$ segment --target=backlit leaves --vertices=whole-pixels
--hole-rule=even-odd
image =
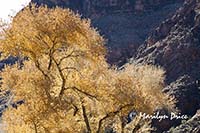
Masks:
[[[7,130],[10,132],[46,132],[50,133],[61,132],[71,133],[78,132],[102,132],[109,127],[119,131],[134,129],[134,124],[130,125],[128,129],[121,125],[126,122],[122,118],[128,114],[132,110],[140,111],[148,113],[152,113],[155,108],[166,106],[172,107],[167,101],[167,97],[160,91],[163,86],[164,74],[162,69],[146,65],[135,65],[127,64],[122,71],[108,65],[104,56],[106,51],[104,45],[104,40],[97,31],[90,27],[90,20],[81,19],[80,16],[75,14],[69,10],[60,8],[50,9],[46,7],[38,7],[32,5],[27,7],[15,17],[11,26],[5,29],[1,36],[1,49],[4,55],[10,55],[27,57],[29,59],[24,61],[24,65],[20,66],[16,65],[12,66],[7,66],[2,73],[3,81],[2,89],[9,90],[14,94],[14,102],[20,100],[24,100],[24,104],[14,108],[9,108],[4,114],[4,120],[7,125]]]

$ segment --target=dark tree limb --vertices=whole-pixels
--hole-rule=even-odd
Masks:
[[[89,120],[87,116],[86,109],[84,105],[82,104],[84,103],[81,103],[82,105],[81,104],[82,110],[84,121],[86,125],[87,133],[91,133],[91,130]]]
[[[75,87],[70,87],[70,89],[77,91],[85,95],[91,99],[96,99],[98,98],[94,95],[93,95],[81,90],[78,88],[74,86]]]
[[[98,125],[97,133],[100,133],[103,122],[107,119],[111,117],[113,117],[120,113],[123,109],[133,106],[135,105],[132,104],[127,104],[121,107],[115,111],[107,113],[104,117],[99,120]]]

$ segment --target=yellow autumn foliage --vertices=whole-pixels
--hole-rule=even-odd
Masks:
[[[171,103],[166,95],[160,92],[164,85],[164,71],[160,68],[148,65],[140,65],[128,64],[121,70],[108,65],[105,58],[106,50],[104,44],[104,40],[95,29],[90,26],[90,20],[81,19],[79,15],[75,14],[67,9],[58,8],[50,9],[44,6],[38,7],[32,5],[19,12],[14,19],[11,25],[5,28],[1,35],[0,46],[1,50],[6,57],[11,55],[14,56],[27,57],[28,59],[23,62],[23,67],[19,64],[6,67],[1,74],[3,79],[2,89],[11,91],[14,96],[13,102],[23,99],[24,103],[16,108],[9,107],[3,115],[3,119],[7,126],[6,130],[10,133],[37,133],[41,132],[54,133],[95,133],[104,132],[105,128],[110,127],[114,129],[118,132],[127,131],[134,128],[136,122],[128,126],[123,126],[125,122],[122,118],[128,114],[131,110],[135,110],[152,114],[154,110],[163,107],[172,108]],[[139,130],[147,132],[152,128],[144,125],[144,129]]]

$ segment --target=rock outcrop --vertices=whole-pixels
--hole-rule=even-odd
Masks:
[[[195,80],[191,78],[191,77],[187,75],[184,75],[163,89],[164,92],[167,93],[175,98],[177,102],[176,101],[176,106],[179,111],[180,115],[182,115],[193,116],[200,107],[200,84],[198,80]],[[153,121],[153,125],[157,128],[157,132],[161,132],[166,131],[171,127],[173,126],[174,127],[180,124],[181,123],[181,119],[177,119],[179,120],[164,120],[160,122],[156,121]],[[165,114],[169,114],[172,112],[167,112]]]
[[[175,15],[170,19],[168,19],[161,24],[155,31],[147,40],[146,42],[138,51],[136,59],[140,62],[145,62],[160,65],[165,68],[167,72],[167,83],[170,83],[178,78],[183,75],[186,74],[196,79],[200,77],[200,39],[200,14],[199,7],[200,3],[195,0],[190,0],[185,3],[183,7],[179,9]]]
[[[180,77],[180,78],[173,82],[165,88],[164,89],[163,91],[166,93],[167,93],[172,96],[174,96],[177,101],[176,106],[180,111],[181,114],[185,114],[194,115],[196,112],[200,107],[200,84],[198,80],[195,80],[191,78],[191,77],[187,75],[184,75]]]
[[[196,114],[190,119],[188,121],[184,122],[179,126],[175,128],[173,128],[169,131],[165,133],[200,133],[200,110],[198,110]]]
[[[198,109],[200,109],[200,56],[200,0],[186,0],[184,5],[170,18],[160,24],[160,25],[150,36],[146,41],[138,50],[136,56],[132,59],[139,63],[144,63],[156,65],[163,67],[166,71],[166,83],[167,87],[162,90],[177,99],[177,107],[181,113],[189,116],[193,116]],[[165,125],[161,125],[161,127],[165,127]],[[200,126],[198,124],[198,129]]]

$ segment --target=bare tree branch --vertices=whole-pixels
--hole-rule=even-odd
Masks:
[[[36,60],[35,63],[35,65],[39,71],[43,74],[46,80],[50,82],[50,78],[41,68],[38,60]],[[52,98],[49,92],[49,90],[47,90],[46,88],[44,89],[49,101],[50,102],[51,102]]]
[[[33,119],[33,122],[35,133],[38,133],[37,125],[35,121]]]
[[[87,116],[86,109],[84,105],[83,106],[83,102],[82,101],[81,106],[83,115],[84,121],[86,125],[87,131],[87,133],[91,133],[91,130],[89,120]]]
[[[75,91],[77,91],[87,96],[91,99],[96,99],[98,98],[94,95],[88,93],[84,91],[83,91],[80,89],[74,86],[75,87],[71,87],[69,88]]]
[[[53,58],[52,58],[55,63],[61,77],[62,81],[61,90],[59,94],[59,96],[61,99],[64,93],[66,81],[65,77],[59,65],[55,59]]]
[[[63,60],[70,58],[75,58],[81,56],[80,54],[74,55],[73,56],[74,51],[73,50],[71,54],[70,52],[70,54],[63,57],[59,60],[58,65],[60,65],[61,64]]]
[[[116,110],[117,111],[107,113],[104,117],[99,120],[98,126],[97,133],[100,133],[103,122],[110,117],[113,117],[120,113],[122,110],[128,107],[134,106],[134,104],[127,104],[123,106]]]

